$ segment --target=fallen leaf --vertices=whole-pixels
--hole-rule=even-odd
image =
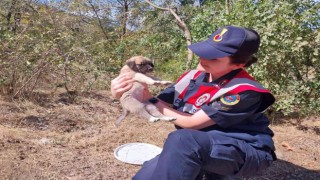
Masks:
[[[286,142],[282,142],[281,145],[285,148],[286,148],[287,151],[293,151],[293,148],[289,145],[290,144]]]

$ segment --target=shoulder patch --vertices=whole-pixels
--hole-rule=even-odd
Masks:
[[[233,105],[237,104],[240,100],[240,95],[238,94],[234,94],[230,95],[225,95],[220,97],[221,104],[222,103],[226,105]]]

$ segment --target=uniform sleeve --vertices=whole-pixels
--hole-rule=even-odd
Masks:
[[[173,104],[175,91],[174,84],[170,86],[160,93],[157,97],[158,98],[163,101],[170,104]]]
[[[245,123],[245,120],[250,119],[249,117],[253,115],[259,109],[261,102],[261,94],[257,92],[253,91],[246,91],[239,94],[231,95],[225,95],[216,100],[211,103],[202,106],[202,110],[217,124],[222,127],[225,128],[235,125]]]

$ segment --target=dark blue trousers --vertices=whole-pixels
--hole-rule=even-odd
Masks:
[[[272,160],[272,156],[269,152],[255,148],[243,141],[210,132],[205,132],[187,129],[182,129],[170,133],[165,143],[161,154],[150,160],[144,163],[142,167],[133,178],[133,180],[192,180],[196,179],[200,172],[204,171],[220,175],[246,176],[247,177],[261,171],[270,166]]]

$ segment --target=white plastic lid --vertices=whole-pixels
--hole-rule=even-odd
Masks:
[[[120,146],[116,148],[114,152],[114,156],[119,160],[126,163],[138,165],[142,165],[144,162],[149,160],[161,153],[162,149],[159,147],[151,144],[145,143],[129,143]]]

